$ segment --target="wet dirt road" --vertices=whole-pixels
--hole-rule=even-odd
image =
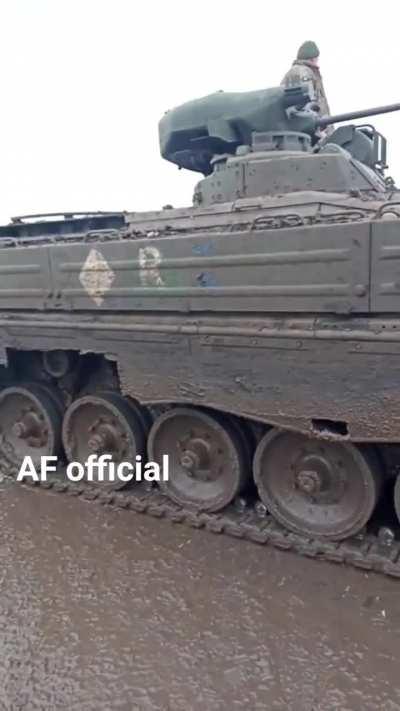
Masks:
[[[0,710],[28,709],[96,711],[120,710],[223,711],[227,710],[310,711],[400,711],[400,676],[398,666],[400,646],[400,582],[305,559],[243,542],[188,529],[123,511],[104,510],[101,506],[45,492],[25,490],[16,484],[3,484],[0,490],[1,543],[0,548]]]

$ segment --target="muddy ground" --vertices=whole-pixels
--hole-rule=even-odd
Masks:
[[[99,505],[44,492],[26,490],[17,484],[2,484],[1,494],[0,596],[0,709],[4,710],[149,711],[253,711],[394,711],[400,709],[400,582],[300,557],[148,518],[126,511],[105,510]]]

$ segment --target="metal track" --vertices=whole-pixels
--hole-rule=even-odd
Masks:
[[[306,557],[349,565],[362,570],[376,572],[396,578],[400,578],[400,541],[394,541],[389,544],[382,543],[376,535],[369,533],[341,542],[322,541],[301,536],[288,531],[275,522],[270,515],[260,516],[253,506],[245,507],[243,512],[239,512],[235,506],[231,505],[222,512],[214,514],[200,513],[181,507],[167,499],[156,487],[149,491],[148,485],[138,484],[121,492],[110,493],[88,483],[71,483],[62,470],[45,482],[37,483],[30,480],[18,485],[31,488],[45,489],[90,501],[96,501],[105,506],[122,509],[185,525],[197,529],[202,529],[215,534],[222,534],[264,545],[269,545],[281,550],[288,550]],[[14,479],[16,472],[9,464],[2,463],[2,472],[5,477]]]

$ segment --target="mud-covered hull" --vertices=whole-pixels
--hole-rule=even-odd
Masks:
[[[286,200],[286,205],[277,200],[270,205],[227,205],[224,212],[218,211],[198,215],[196,209],[144,215],[142,219],[126,215],[123,228],[84,232],[80,234],[25,235],[26,225],[22,225],[24,238],[7,237],[6,227],[0,236],[0,309],[5,310],[26,310],[72,312],[101,313],[108,312],[192,314],[197,318],[202,312],[216,314],[368,314],[400,312],[400,282],[398,276],[398,264],[400,259],[399,220],[394,203],[361,202],[351,199],[322,204],[315,201],[295,206]]]
[[[122,391],[143,402],[170,402],[202,405],[263,422],[325,437],[340,437],[356,441],[400,441],[400,413],[398,387],[400,340],[400,281],[398,277],[400,224],[394,203],[332,196],[311,193],[218,206],[202,212],[196,208],[139,215],[102,216],[98,232],[84,221],[80,235],[73,220],[50,239],[45,221],[42,236],[37,223],[12,226],[13,242],[4,227],[0,244],[0,343],[5,361],[9,349],[40,352],[57,349],[103,354],[117,363]],[[122,219],[124,227],[114,228]]]
[[[168,498],[181,506],[214,514],[242,496],[259,497],[256,505],[294,533],[326,540],[344,540],[375,524],[378,503],[389,497],[392,511],[400,512],[400,483],[392,494],[394,479],[399,471],[400,401],[398,396],[400,340],[399,219],[395,201],[311,193],[239,202],[205,209],[165,210],[159,213],[108,215],[87,218],[67,218],[53,234],[47,223],[17,223],[0,230],[0,454],[14,472],[28,452],[37,458],[54,456],[86,466],[92,454],[109,456],[113,462],[132,465],[139,453],[158,463],[164,456],[171,459],[171,479],[159,484]],[[109,480],[107,486],[121,488]]]
[[[7,362],[9,349],[36,352],[58,349],[105,354],[107,359],[116,363],[122,391],[145,403],[187,403],[206,406],[262,422],[329,438],[342,438],[357,441],[400,442],[400,401],[397,393],[400,374],[400,329],[396,320],[356,317],[260,318],[228,315],[223,318],[203,315],[195,320],[182,315],[103,315],[93,320],[86,315],[49,313],[44,317],[32,313],[0,314],[2,361]]]
[[[116,362],[122,391],[144,403],[169,402],[203,405],[262,422],[324,437],[360,441],[400,442],[400,403],[397,394],[400,365],[400,281],[398,277],[400,224],[395,203],[351,198],[310,193],[215,207],[204,211],[193,209],[99,218],[102,229],[97,232],[83,220],[80,235],[73,220],[69,235],[64,224],[50,240],[48,223],[43,222],[43,235],[37,223],[11,226],[12,238],[3,227],[0,249],[0,346],[6,362],[9,350],[42,352],[60,349],[105,355]]]

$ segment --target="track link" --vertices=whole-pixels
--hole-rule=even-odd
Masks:
[[[88,501],[96,501],[103,506],[128,510],[138,514],[146,514],[155,518],[168,520],[174,523],[183,524],[195,529],[202,529],[215,534],[221,534],[255,543],[293,552],[309,558],[349,565],[355,568],[382,574],[395,578],[400,578],[400,541],[393,541],[390,545],[382,543],[376,535],[368,533],[338,543],[308,538],[288,531],[279,525],[270,515],[260,516],[254,508],[249,506],[241,513],[233,504],[220,513],[199,513],[182,507],[171,501],[155,487],[150,490],[146,484],[135,484],[132,488],[117,492],[109,492],[88,483],[73,483],[67,479],[63,469],[44,482],[35,482],[31,480],[18,484],[28,488],[45,489],[61,494],[78,497]],[[10,464],[2,463],[2,474],[8,479],[15,479],[16,472]]]

